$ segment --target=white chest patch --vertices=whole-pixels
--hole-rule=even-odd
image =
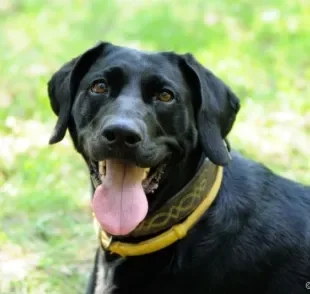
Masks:
[[[113,283],[115,268],[114,266],[108,266],[105,260],[104,253],[100,250],[98,257],[98,266],[96,280],[96,285],[95,289],[94,294],[111,294],[115,288],[115,286]]]

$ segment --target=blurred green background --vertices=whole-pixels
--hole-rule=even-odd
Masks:
[[[246,155],[264,163],[283,176],[306,183],[310,183],[310,82],[310,0],[279,0],[267,1],[237,0],[209,0],[132,1],[126,0],[103,1],[25,0],[0,0],[0,219],[0,293],[67,293],[83,293],[96,244],[89,204],[89,188],[87,171],[82,159],[73,151],[69,137],[59,144],[48,147],[48,139],[56,119],[50,108],[45,86],[51,75],[65,62],[101,40],[151,50],[174,50],[180,53],[192,52],[196,58],[226,82],[242,100],[242,108],[230,137],[231,145]]]

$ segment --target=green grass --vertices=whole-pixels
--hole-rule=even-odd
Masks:
[[[190,51],[203,63],[229,84],[242,100],[242,107],[230,138],[233,147],[266,164],[275,171],[286,177],[305,183],[310,183],[309,165],[310,121],[310,17],[310,2],[299,0],[254,1],[244,0],[201,1],[169,0],[131,1],[127,0],[103,1],[71,1],[13,0],[0,2],[0,211],[0,293],[34,293],[83,293],[96,244],[89,205],[89,187],[87,171],[82,159],[74,152],[68,137],[60,144],[53,146],[46,144],[56,119],[50,109],[46,91],[46,83],[52,73],[66,61],[93,45],[99,40],[107,40],[119,44],[157,50],[174,50],[181,53]]]

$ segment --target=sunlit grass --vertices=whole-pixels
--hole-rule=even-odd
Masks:
[[[182,53],[191,51],[198,59],[226,82],[242,100],[242,106],[235,127],[230,136],[232,146],[247,155],[266,164],[281,175],[306,183],[310,182],[309,166],[310,120],[310,37],[310,2],[282,0],[253,2],[249,0],[229,1],[198,1],[172,0],[130,1],[126,0],[104,1],[70,1],[14,0],[0,2],[0,219],[0,293],[35,293],[83,293],[96,243],[89,205],[89,186],[86,168],[81,158],[74,151],[68,137],[58,145],[48,146],[47,142],[56,118],[50,109],[46,91],[46,83],[53,72],[65,62],[93,45],[99,40],[107,40],[119,44],[138,47],[148,50],[173,50]]]

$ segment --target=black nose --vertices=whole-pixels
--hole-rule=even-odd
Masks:
[[[102,135],[104,136],[107,141],[109,145],[125,145],[128,147],[134,147],[138,145],[142,140],[142,136],[139,131],[132,127],[124,124],[112,124],[114,125],[109,125],[103,128]]]

